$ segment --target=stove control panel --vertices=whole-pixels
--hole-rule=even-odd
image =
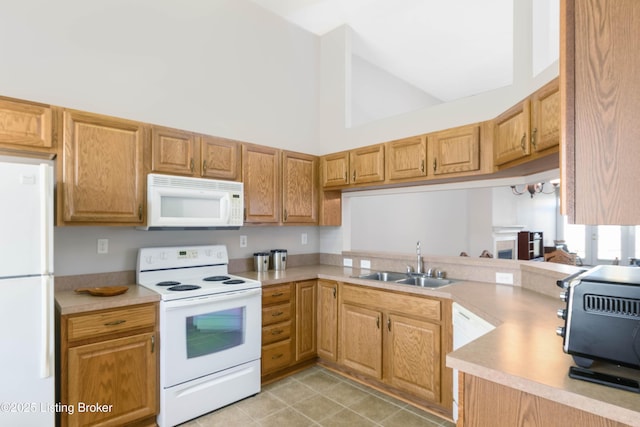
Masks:
[[[138,253],[138,271],[155,270],[166,268],[196,267],[209,265],[228,264],[228,255],[226,246],[222,245],[204,245],[200,246],[170,247],[163,247],[141,248]]]

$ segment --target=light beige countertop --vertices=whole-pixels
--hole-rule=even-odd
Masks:
[[[263,286],[318,278],[359,284],[381,288],[451,299],[493,324],[496,329],[471,343],[447,355],[447,366],[478,377],[626,424],[640,427],[640,394],[571,379],[567,375],[569,367],[574,364],[572,357],[562,351],[562,339],[556,335],[555,328],[563,323],[556,316],[556,311],[564,305],[559,298],[549,295],[559,295],[560,291],[551,280],[542,293],[516,286],[469,281],[461,281],[435,290],[385,282],[359,279],[352,277],[360,273],[360,269],[322,265],[290,268],[284,271],[250,272],[236,273],[241,276],[262,281]],[[640,371],[595,363],[593,368],[640,380]],[[527,273],[536,272],[536,265],[526,267]],[[540,273],[545,276],[549,267],[542,265]],[[576,270],[567,269],[566,276]]]
[[[64,290],[55,290],[55,296],[56,307],[61,315],[66,315],[98,310],[109,309],[140,304],[160,301],[160,295],[141,286],[135,285],[129,285],[128,291],[122,294],[113,296],[94,296],[87,294],[79,294],[70,289]]]

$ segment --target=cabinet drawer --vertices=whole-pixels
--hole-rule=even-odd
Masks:
[[[147,305],[145,306],[130,307],[71,317],[67,319],[68,340],[70,341],[91,338],[98,336],[146,327],[154,327],[156,323],[156,305]]]
[[[262,352],[261,367],[262,365],[262,375],[289,365],[291,361],[292,350],[291,347],[291,340],[287,338],[287,340],[268,345],[263,347]]]
[[[289,302],[291,298],[291,285],[288,284],[283,286],[276,286],[263,288],[262,301],[262,305],[268,305],[286,302]]]
[[[264,345],[279,341],[290,338],[291,334],[291,321],[287,321],[262,328],[262,344]]]
[[[289,303],[263,308],[262,311],[262,322],[263,326],[269,325],[290,320],[291,316],[291,304]]]

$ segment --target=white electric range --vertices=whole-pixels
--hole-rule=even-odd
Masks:
[[[261,285],[259,281],[228,274],[228,253],[225,245],[204,245],[196,246],[141,248],[138,253],[137,283],[160,294],[160,413],[157,420],[160,427],[176,425],[259,392],[260,388],[261,321]]]

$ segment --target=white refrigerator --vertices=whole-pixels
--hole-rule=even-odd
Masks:
[[[54,426],[55,420],[53,266],[53,169],[51,162],[5,157],[0,158],[0,285],[0,426]]]

